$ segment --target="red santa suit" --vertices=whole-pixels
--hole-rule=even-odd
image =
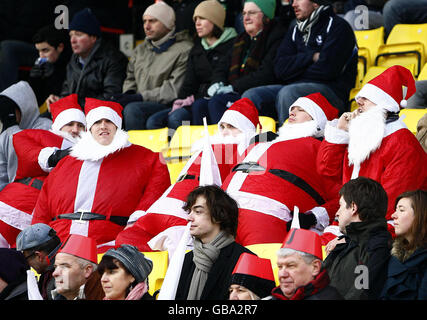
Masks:
[[[70,234],[79,234],[94,238],[99,246],[107,243],[114,246],[114,240],[119,232],[124,228],[130,215],[136,210],[147,210],[152,203],[157,200],[170,184],[169,174],[160,154],[140,146],[129,143],[127,133],[121,129],[122,118],[121,117],[122,107],[117,103],[87,98],[85,107],[88,131],[83,133],[80,141],[73,146],[71,154],[60,161],[60,166],[54,169],[46,180],[41,191],[34,213],[32,223],[46,223],[56,230],[59,237],[62,241]],[[117,130],[112,141],[109,145],[102,145],[95,140],[90,132],[92,125],[100,119],[108,119],[116,125]],[[98,249],[101,252],[109,246]]]
[[[256,134],[256,127],[259,122],[257,109],[249,99],[240,99],[233,104],[224,114],[218,124],[219,134],[209,138],[212,148],[215,163],[213,168],[202,168],[202,157],[206,156],[209,150],[203,149],[201,143],[196,143],[192,148],[195,152],[182,170],[176,183],[169,187],[161,197],[145,212],[135,212],[137,220],[133,226],[126,229],[117,236],[116,245],[127,243],[137,246],[141,251],[166,250],[173,252],[178,243],[187,222],[187,213],[182,209],[190,192],[200,184],[209,170],[218,171],[219,177],[216,184],[220,185],[231,171],[248,146],[248,141]],[[242,132],[236,137],[230,136],[224,136],[223,123],[230,124]]]
[[[0,239],[0,246],[5,246],[14,247],[16,238],[20,231],[27,227],[31,224],[32,214],[40,192],[43,183],[51,169],[47,164],[49,156],[55,151],[59,149],[66,149],[72,146],[77,140],[69,134],[60,130],[64,125],[72,121],[76,121],[85,125],[86,123],[84,114],[77,102],[77,95],[63,98],[51,105],[51,111],[53,120],[52,129],[48,131],[40,129],[27,129],[16,133],[13,137],[13,142],[18,161],[18,166],[14,182],[7,185],[0,193]]]
[[[404,104],[402,89],[402,85],[407,86],[406,98],[410,97],[415,91],[414,79],[407,69],[399,66],[395,66],[390,68],[364,86],[355,98],[364,97],[378,105],[359,115],[350,121],[348,132],[336,127],[337,120],[328,123],[325,129],[325,139],[322,143],[318,157],[318,170],[322,175],[337,179],[342,184],[361,175],[378,181],[384,188],[388,196],[388,208],[386,217],[390,231],[394,237],[393,221],[391,216],[395,209],[394,205],[396,197],[404,191],[427,188],[427,156],[420,144],[415,137],[407,128],[403,121],[397,117],[393,118],[400,110],[399,103]],[[338,234],[337,226],[326,231]],[[386,117],[387,111],[389,115],[388,121]]]
[[[290,107],[290,111],[295,106],[302,107],[314,120],[302,123],[294,123],[285,124],[280,130],[279,138],[269,142],[262,142],[252,147],[245,159],[233,171],[222,186],[239,204],[239,218],[236,241],[244,246],[253,244],[266,243],[279,243],[283,241],[287,233],[287,222],[293,219],[292,213],[294,206],[298,207],[300,212],[312,211],[317,221],[315,228],[320,233],[332,220],[338,207],[338,185],[333,179],[323,178],[315,171],[317,153],[321,142],[314,136],[321,136],[326,119],[337,116],[337,110],[331,106],[324,97],[317,93],[299,99]]]

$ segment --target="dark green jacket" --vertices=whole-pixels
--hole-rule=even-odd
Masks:
[[[330,285],[336,288],[339,292],[347,300],[374,299],[378,299],[386,279],[388,262],[390,255],[391,241],[391,237],[387,229],[387,224],[385,219],[376,221],[358,222],[350,223],[346,228],[346,243],[338,244],[332,252],[327,257],[324,262],[324,266],[328,271],[331,281]]]

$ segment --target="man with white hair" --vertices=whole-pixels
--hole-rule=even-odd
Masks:
[[[120,103],[125,108],[123,113],[124,117],[125,129],[130,130],[146,129],[146,122],[149,116],[157,112],[170,107],[170,103],[178,98],[178,92],[184,80],[188,56],[193,44],[187,31],[175,32],[175,14],[172,8],[165,3],[161,1],[148,7],[142,16],[146,38],[144,42],[136,47],[129,61],[127,69],[127,76],[123,85],[123,94],[114,94],[112,98]]]
[[[266,300],[272,299],[275,300],[343,300],[343,298],[336,289],[330,285],[330,281],[327,270],[322,267],[322,256],[321,241],[319,235],[312,231],[301,229],[291,229],[281,247],[277,253],[277,259],[279,286],[273,289],[271,297],[266,298]]]
[[[339,119],[327,123],[325,130],[325,139],[320,146],[317,168],[319,174],[335,179],[342,185],[352,179],[363,176],[376,180],[385,188],[388,198],[387,216],[389,231],[394,234],[393,222],[391,216],[394,211],[394,205],[396,197],[403,192],[409,190],[422,189],[427,187],[427,155],[413,134],[409,131],[399,115],[400,108],[406,105],[406,101],[416,90],[413,76],[408,69],[400,66],[394,66],[387,69],[381,74],[367,83],[359,92],[356,97],[356,101],[360,107],[352,113],[344,113]],[[406,89],[402,90],[403,85]]]
[[[197,142],[193,154],[181,172],[177,182],[168,188],[160,198],[145,212],[138,211],[133,214],[129,221],[135,224],[121,232],[116,239],[116,245],[124,243],[135,245],[142,251],[161,250],[173,251],[178,243],[185,225],[188,223],[187,219],[188,213],[182,208],[189,193],[200,184],[203,178],[202,165],[202,157],[204,153],[202,143]],[[227,176],[238,162],[239,158],[243,156],[251,138],[256,135],[257,124],[261,127],[259,122],[258,111],[252,102],[247,97],[237,101],[226,111],[218,124],[218,134],[209,137],[216,163],[211,171],[218,169],[220,184]]]
[[[19,232],[31,224],[31,216],[43,183],[49,173],[56,165],[60,159],[69,153],[69,148],[77,141],[81,131],[85,128],[86,122],[84,114],[77,100],[77,95],[74,94],[61,99],[51,105],[53,121],[51,130],[35,129],[26,129],[14,134],[12,139],[18,165],[16,170],[15,179],[0,192],[0,247],[14,247],[16,238]]]
[[[289,121],[279,129],[279,135],[275,140],[251,144],[248,149],[247,155],[232,171],[223,184],[222,188],[226,190],[239,204],[239,222],[236,241],[244,246],[252,244],[282,242],[287,233],[287,228],[293,217],[293,210],[296,205],[300,209],[299,217],[302,227],[308,229],[313,228],[320,232],[330,223],[338,206],[338,184],[331,179],[323,178],[315,170],[317,153],[326,120],[335,118],[338,114],[338,110],[331,105],[320,93],[314,93],[296,100],[289,109],[290,114]]]

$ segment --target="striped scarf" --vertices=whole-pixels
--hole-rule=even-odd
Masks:
[[[318,20],[321,12],[329,8],[329,5],[321,5],[311,13],[310,17],[304,20],[305,21],[296,20],[297,28],[303,35],[303,40],[306,46],[310,37],[312,27]]]

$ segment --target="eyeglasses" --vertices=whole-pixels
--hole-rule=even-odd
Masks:
[[[246,11],[248,12],[244,11],[242,13],[242,17],[245,17],[246,15],[250,17],[251,17],[257,14],[258,13],[263,12],[259,10],[260,11]]]

